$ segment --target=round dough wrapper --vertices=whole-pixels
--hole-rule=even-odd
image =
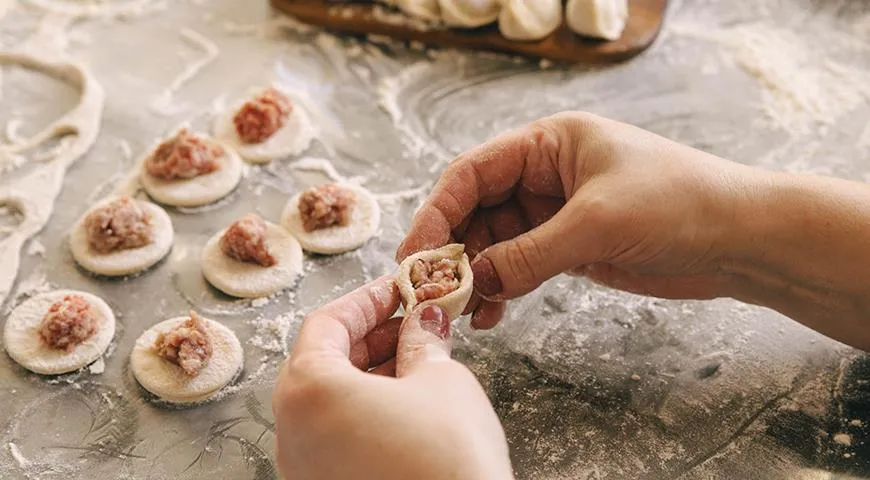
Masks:
[[[366,189],[357,185],[345,184],[340,184],[341,187],[346,188],[354,192],[356,202],[353,207],[350,220],[346,226],[335,226],[309,232],[305,231],[298,206],[301,193],[297,194],[289,200],[282,214],[281,224],[299,241],[304,250],[320,254],[331,255],[338,254],[354,250],[360,247],[376,233],[379,227],[381,214],[380,207],[375,197]]]
[[[215,121],[214,134],[217,139],[232,148],[243,158],[250,163],[257,164],[267,163],[274,159],[288,156],[297,155],[308,149],[314,137],[314,131],[309,118],[302,106],[302,102],[297,101],[291,93],[283,89],[278,89],[292,99],[293,109],[286,123],[266,141],[255,144],[244,143],[238,135],[233,119],[238,111],[248,100],[241,101],[233,108],[218,115]],[[250,97],[257,95],[261,89],[250,91]]]
[[[465,28],[474,28],[490,24],[497,20],[501,7],[501,0],[439,0],[441,15],[445,23],[449,26]]]
[[[84,220],[90,212],[111,202],[114,198],[109,198],[99,203],[83,215],[74,226],[70,236],[70,243],[72,254],[77,263],[87,270],[99,275],[114,277],[134,274],[148,269],[164,258],[171,249],[174,236],[174,232],[171,220],[167,213],[160,207],[150,202],[137,201],[151,216],[153,227],[153,241],[149,244],[139,248],[115,251],[107,254],[100,254],[92,251],[89,244],[87,232],[84,226]]]
[[[157,355],[151,348],[160,333],[168,331],[186,321],[190,317],[177,317],[158,323],[147,330],[137,339],[130,356],[131,371],[141,386],[162,400],[170,403],[185,404],[201,402],[214,396],[218,391],[236,378],[243,366],[243,350],[240,342],[232,330],[216,321],[203,318],[213,349],[213,353],[206,366],[194,377],[190,377],[183,372],[181,368]]]
[[[265,297],[286,288],[292,287],[303,271],[303,253],[299,242],[288,232],[277,225],[267,222],[266,240],[269,250],[279,262],[271,267],[264,267],[258,264],[238,261],[224,254],[220,247],[220,240],[226,231],[225,229],[213,236],[207,243],[202,254],[201,260],[203,275],[214,287],[229,295],[244,298],[254,298]]]
[[[621,35],[627,23],[629,12],[628,0],[569,0],[566,9],[566,23],[574,32],[585,36],[610,40],[617,40]]]
[[[213,172],[188,179],[182,179],[166,180],[149,174],[145,168],[145,163],[154,153],[153,148],[140,162],[141,168],[140,180],[145,191],[154,201],[167,205],[181,207],[196,207],[213,203],[228,195],[238,186],[242,176],[242,162],[237,153],[232,150],[228,145],[221,144],[226,154],[219,159],[220,169]]]
[[[473,293],[473,276],[468,257],[464,252],[465,248],[463,244],[450,244],[438,249],[419,252],[408,257],[400,264],[396,279],[406,314],[416,308],[433,304],[442,307],[452,321],[461,316]],[[442,297],[418,303],[416,297],[414,288],[410,278],[411,268],[417,260],[436,261],[443,258],[450,258],[459,261],[459,269],[460,283],[459,288]]]
[[[59,290],[40,295],[29,299],[14,309],[6,320],[4,332],[4,345],[10,357],[25,368],[39,374],[54,375],[75,371],[97,360],[105,353],[115,334],[116,320],[111,308],[100,298],[89,293],[69,290]],[[96,333],[69,352],[49,347],[42,340],[39,333],[42,321],[52,304],[60,300],[67,295],[78,295],[83,297],[91,306],[98,319],[98,329]]]
[[[562,24],[562,0],[505,0],[499,15],[499,29],[503,36],[509,40],[526,41],[533,41],[543,39],[555,31]]]

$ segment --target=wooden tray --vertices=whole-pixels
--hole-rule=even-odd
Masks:
[[[585,38],[575,34],[564,24],[550,36],[538,42],[519,42],[507,40],[499,32],[496,24],[472,30],[448,29],[421,30],[378,20],[373,13],[375,6],[370,3],[337,3],[324,0],[271,0],[274,6],[303,22],[346,33],[383,35],[406,41],[417,41],[431,46],[454,47],[492,51],[567,62],[593,64],[612,63],[628,59],[640,53],[652,44],[662,27],[668,0],[630,0],[630,17],[621,38],[615,41],[603,41]]]

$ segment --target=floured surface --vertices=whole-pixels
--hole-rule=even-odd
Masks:
[[[107,109],[95,147],[69,170],[50,220],[38,235],[45,256],[23,255],[20,278],[26,285],[12,284],[12,297],[49,286],[93,292],[106,300],[118,316],[118,331],[101,375],[70,374],[46,381],[22,372],[5,354],[0,356],[0,474],[5,478],[207,478],[274,479],[274,437],[270,402],[272,382],[304,316],[322,303],[397,268],[392,256],[416,208],[440,172],[457,154],[497,133],[560,110],[578,108],[628,121],[675,139],[748,164],[870,180],[867,152],[870,111],[860,95],[862,76],[848,73],[836,82],[826,73],[843,68],[868,73],[867,35],[870,16],[865,1],[760,0],[673,2],[671,27],[659,44],[630,63],[601,70],[549,68],[502,58],[445,51],[418,51],[340,41],[289,21],[269,18],[266,2],[184,1],[128,20],[82,20],[69,28],[69,52],[86,64],[107,90]],[[864,394],[870,371],[866,358],[774,314],[732,302],[666,302],[615,293],[578,279],[558,278],[528,298],[511,304],[505,324],[490,332],[471,332],[462,318],[454,335],[457,356],[479,376],[505,425],[518,479],[816,478],[831,474],[867,477],[868,405]],[[113,191],[135,164],[120,145],[137,154],[184,122],[201,132],[212,127],[211,107],[271,78],[303,93],[319,131],[306,156],[326,159],[344,179],[357,179],[379,199],[383,216],[379,233],[357,251],[332,257],[310,256],[297,287],[257,301],[228,298],[207,285],[200,268],[201,250],[215,231],[253,210],[275,224],[288,198],[310,185],[329,181],[320,161],[284,159],[255,167],[229,198],[198,209],[167,209],[177,229],[172,254],[147,274],[114,282],[90,277],[75,266],[67,246],[67,233],[87,206]],[[245,372],[214,400],[194,409],[172,411],[145,401],[129,370],[129,354],[139,334],[155,323],[192,309],[233,329],[245,348]],[[19,117],[18,135],[27,137],[77,103],[75,90],[37,86],[16,69],[4,67],[0,127]],[[180,35],[188,27],[217,44],[220,54],[174,94],[184,111],[167,115],[150,110],[150,102],[203,54]],[[11,45],[35,25],[34,15],[19,7],[0,21],[0,44]],[[793,40],[806,49],[804,57],[763,58]],[[36,163],[0,175],[0,188],[34,170]],[[718,33],[713,40],[697,38],[696,30]],[[850,435],[851,446],[833,440],[836,434]]]

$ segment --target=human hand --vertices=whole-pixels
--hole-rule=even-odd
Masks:
[[[503,301],[526,294],[559,273],[583,274],[600,283],[631,292],[669,298],[710,298],[725,295],[727,278],[719,273],[728,255],[728,237],[749,191],[764,182],[764,173],[679,144],[640,129],[589,114],[573,112],[556,115],[494,139],[460,156],[444,173],[417,215],[396,256],[400,260],[415,252],[454,242],[465,243],[472,263],[476,293],[482,298],[473,298],[465,312],[474,311],[472,327],[483,329],[496,325],[503,313]]]
[[[273,396],[279,470],[287,479],[508,479],[513,478],[504,433],[489,401],[475,377],[464,366],[450,359],[450,322],[439,307],[431,306],[412,312],[405,321],[390,316],[398,309],[400,298],[394,279],[383,277],[315,311],[306,318],[290,356],[279,375]]]

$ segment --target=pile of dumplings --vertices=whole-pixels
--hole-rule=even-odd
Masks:
[[[588,37],[615,40],[620,37],[628,19],[628,0],[569,0],[564,8],[562,0],[383,0],[383,2],[396,7],[413,17],[432,22],[441,22],[450,28],[475,28],[498,22],[500,32],[507,39],[517,41],[535,41],[545,38],[558,29],[564,19],[569,27],[577,34]]]

